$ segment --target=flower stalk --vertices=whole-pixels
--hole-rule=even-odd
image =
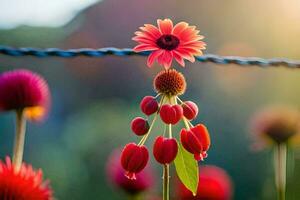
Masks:
[[[172,126],[183,120],[186,127],[186,129],[182,129],[180,133],[180,142],[187,151],[194,155],[194,159],[188,154],[180,160],[189,160],[194,163],[188,170],[198,173],[197,161],[202,160],[207,157],[207,151],[210,145],[210,141],[209,134],[206,127],[201,123],[194,127],[190,121],[196,118],[198,111],[198,107],[193,101],[182,101],[177,97],[186,91],[186,82],[183,74],[173,69],[168,69],[158,73],[154,79],[154,88],[158,95],[154,96],[145,96],[140,103],[140,109],[148,118],[136,117],[131,121],[131,130],[138,136],[143,136],[137,145],[134,143],[127,144],[123,149],[121,159],[122,165],[126,172],[125,175],[129,178],[134,179],[136,173],[142,170],[146,165],[149,159],[147,147],[145,144],[149,136],[158,117],[159,116],[164,125],[164,129],[161,135],[157,136],[153,144],[153,155],[156,161],[162,165],[163,171],[162,179],[163,200],[170,200],[170,164],[175,161],[179,151],[179,146],[177,141],[172,132]],[[194,178],[196,183],[198,177],[191,173],[193,180]],[[152,121],[148,125],[149,116],[153,115]],[[196,191],[188,185],[186,186],[192,191]],[[160,94],[161,96],[160,101],[156,100]],[[183,183],[188,184],[186,180],[181,180]],[[130,161],[141,162],[139,163],[133,163]],[[189,171],[184,172],[190,175]],[[140,154],[136,153],[138,150]]]
[[[169,200],[169,183],[170,185],[169,181],[170,175],[168,174],[170,174],[169,170],[170,172],[169,168],[169,164],[164,164],[163,167],[163,200]]]
[[[15,167],[19,170],[22,164],[24,147],[25,140],[26,124],[26,120],[24,114],[24,109],[20,109],[16,111],[16,129],[14,145],[13,154],[13,161],[12,161]]]
[[[164,164],[163,167],[163,200],[169,200],[170,186],[170,173],[169,164]],[[168,127],[169,138],[172,138],[172,124],[169,124]],[[168,99],[170,104],[171,102],[172,104],[172,99],[174,98],[170,97]]]
[[[287,154],[287,144],[285,143],[279,143],[275,146],[274,151],[274,168],[276,185],[277,195],[278,200],[285,200],[286,192],[286,174]]]
[[[148,132],[147,131],[146,135],[144,135],[138,144],[139,146],[143,145],[146,141],[151,132],[156,120],[159,113],[159,110],[158,110],[155,115],[150,125]],[[162,96],[160,102],[159,101],[159,106],[161,106],[163,104],[164,100],[164,96]]]
[[[128,198],[126,199],[131,200],[142,200],[142,196],[139,194],[136,194],[132,195],[128,195]]]

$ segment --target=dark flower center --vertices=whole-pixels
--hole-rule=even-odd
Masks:
[[[157,39],[156,44],[162,49],[169,50],[169,51],[173,50],[177,48],[180,42],[178,38],[176,36],[169,34],[164,34],[166,35],[162,35],[161,37]]]

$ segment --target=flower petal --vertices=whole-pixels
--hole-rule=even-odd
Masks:
[[[176,50],[179,52],[185,52],[189,54],[190,55],[200,55],[198,54],[202,55],[202,53],[201,49],[193,47],[181,47]]]
[[[154,34],[148,32],[144,32],[136,31],[135,34],[136,36],[134,38],[136,37],[140,37],[149,39],[150,40],[155,41],[158,39],[152,35]]]
[[[173,34],[177,36],[188,27],[188,23],[184,22],[181,22],[175,25],[173,30],[172,33]]]
[[[136,48],[135,46],[133,50],[137,52],[146,51],[151,51],[156,50],[159,48],[155,46],[150,44],[140,44],[136,46]]]
[[[147,65],[148,67],[152,67],[152,66],[154,62],[156,58],[157,60],[157,57],[161,55],[163,52],[163,50],[156,50],[158,51],[153,51],[148,57],[147,61]]]
[[[199,40],[203,40],[201,39],[205,38],[201,35],[195,35],[197,36],[190,37],[189,40],[185,41],[183,41],[180,43],[185,45],[186,44],[191,44],[200,42],[202,45],[206,45],[205,42]]]
[[[183,67],[185,67],[185,65],[183,57],[178,53],[176,52],[178,51],[173,51],[173,55],[176,61]]]
[[[155,46],[156,46],[155,40],[154,42],[151,38],[147,37],[140,36],[136,36],[132,38],[132,40],[140,43],[147,44],[151,44]]]
[[[191,26],[185,29],[179,34],[178,35],[179,39],[182,41],[189,41],[193,39],[193,37],[197,36],[197,34],[195,30],[196,27],[195,26]]]
[[[159,38],[161,35],[161,33],[158,28],[153,25],[149,24],[144,24],[144,27],[140,27],[140,29],[144,31],[144,32],[149,34],[150,35],[155,39]]]
[[[158,19],[157,22],[159,29],[162,34],[171,34],[173,29],[173,23],[170,19],[166,19],[162,20]]]
[[[167,51],[168,55],[169,54],[167,58],[165,59],[167,59],[166,62],[165,68],[168,69],[170,68],[172,63],[173,57],[173,52],[171,51]]]
[[[187,47],[192,48],[205,49],[206,45],[206,43],[202,41],[195,41],[191,42],[187,42],[180,45],[180,47]]]
[[[158,57],[158,63],[159,63],[163,65],[164,65],[165,69],[169,69],[171,65],[173,56],[170,51],[166,51],[164,50],[162,54]]]
[[[177,53],[185,59],[189,60],[191,62],[195,62],[195,59],[193,55],[187,51],[185,50],[177,50]]]

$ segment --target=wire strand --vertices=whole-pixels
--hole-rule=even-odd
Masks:
[[[70,58],[79,56],[96,57],[101,57],[109,55],[120,56],[134,56],[132,55],[146,56],[150,54],[150,52],[140,52],[138,53],[129,48],[123,48],[123,49],[111,47],[95,49],[87,48],[73,49],[69,49],[65,50],[57,48],[50,48],[42,49],[29,47],[25,47],[17,48],[6,46],[0,46],[0,54],[17,57],[24,56],[32,56],[40,58],[51,57],[51,56],[55,57]],[[241,66],[249,66],[272,67],[279,67],[296,68],[300,68],[300,60],[292,60],[285,58],[273,58],[267,59],[256,57],[225,56],[223,56],[212,54],[206,54],[202,56],[196,56],[196,61],[204,63],[208,62],[218,64],[235,64]]]

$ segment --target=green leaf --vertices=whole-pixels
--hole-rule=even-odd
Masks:
[[[188,152],[183,148],[181,144],[177,145],[179,147],[177,156],[174,161],[177,174],[182,183],[186,186],[186,188],[190,190],[193,194],[194,195],[196,195],[197,191],[198,183],[199,172],[198,165],[197,161],[194,158],[193,154],[192,154]]]

